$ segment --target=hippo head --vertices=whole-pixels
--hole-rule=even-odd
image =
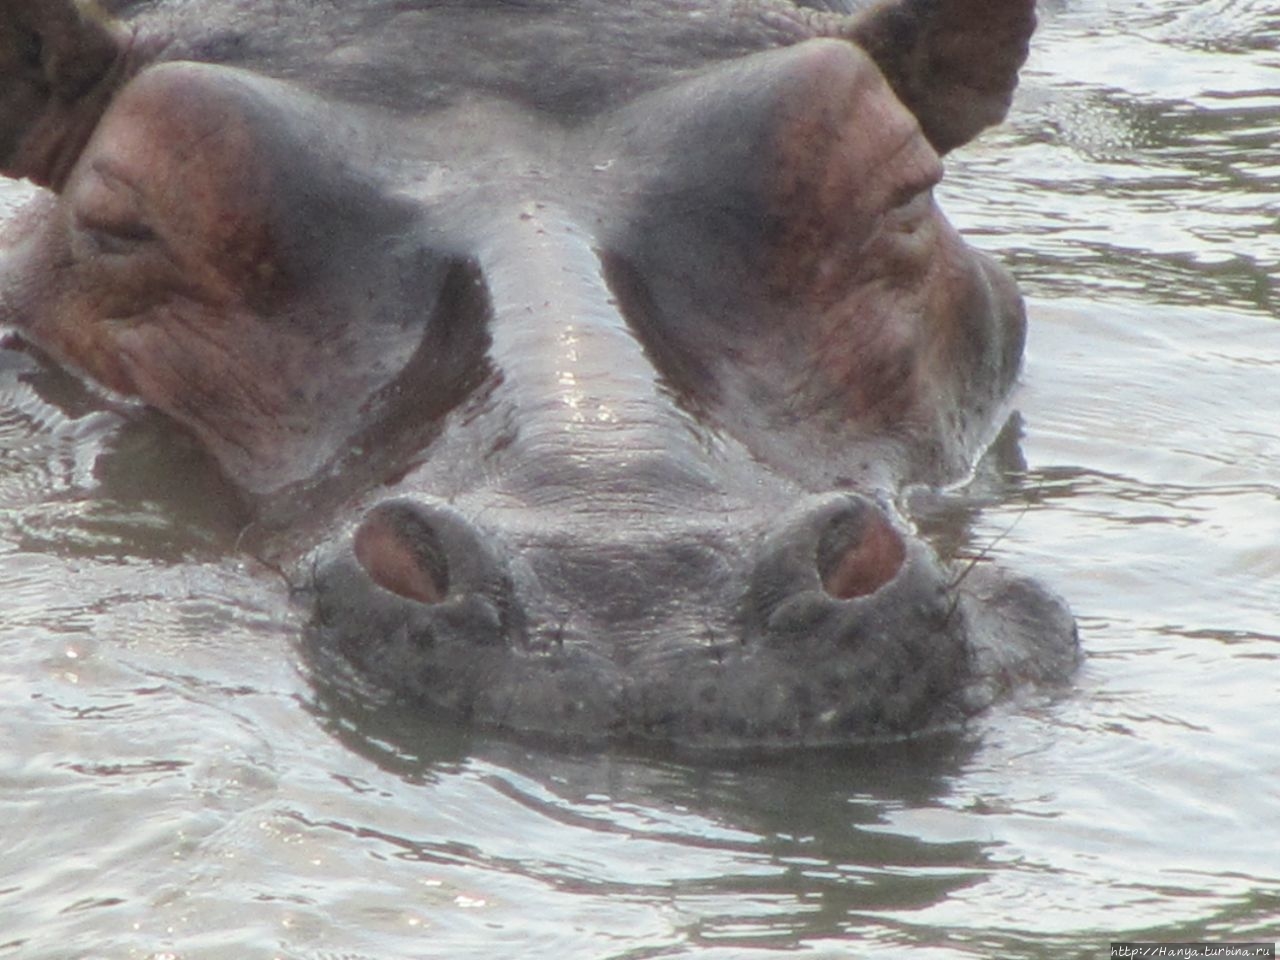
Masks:
[[[308,3],[115,4],[124,19],[104,20],[73,4],[15,0],[0,8],[0,168],[50,188],[9,232],[0,270],[0,317],[60,362],[166,413],[192,432],[259,509],[258,541],[307,576],[315,650],[339,654],[380,685],[475,723],[566,738],[654,740],[713,746],[834,742],[907,733],[958,722],[1017,681],[1061,677],[1076,660],[1075,625],[1060,602],[1037,584],[987,566],[960,571],[940,561],[899,512],[904,489],[960,479],[991,435],[1020,361],[1024,322],[1020,298],[1005,271],[963,244],[932,200],[943,154],[1004,114],[1033,23],[1032,0],[899,0],[840,16],[777,1],[350,2],[340,17]]]

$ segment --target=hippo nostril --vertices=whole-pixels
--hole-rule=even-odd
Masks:
[[[865,508],[840,513],[832,519],[818,541],[816,561],[823,588],[833,598],[847,600],[870,595],[895,578],[906,558],[906,547],[900,534],[879,510]]]
[[[747,592],[744,619],[749,633],[755,620],[762,629],[762,635],[774,643],[792,643],[801,638],[828,637],[853,642],[871,622],[882,620],[893,604],[881,605],[876,601],[886,596],[890,585],[908,584],[907,571],[921,568],[913,559],[919,555],[885,510],[868,498],[857,494],[834,494],[804,502],[779,522],[762,543]]]
[[[354,553],[361,566],[373,581],[388,591],[424,604],[439,604],[445,600],[449,591],[449,573],[448,564],[437,532],[429,520],[413,510],[398,504],[388,504],[373,509],[361,524],[354,536]]]

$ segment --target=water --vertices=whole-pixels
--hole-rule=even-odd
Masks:
[[[518,958],[532,960],[903,956],[912,959],[1104,957],[1109,939],[1279,939],[1280,935],[1280,328],[1276,302],[1280,247],[1280,17],[1267,0],[1059,0],[1049,4],[1011,124],[953,157],[944,199],[955,222],[1018,269],[1035,323],[1021,396],[1026,468],[983,473],[968,530],[941,531],[961,554],[990,547],[1002,562],[1053,583],[1079,614],[1088,661],[1066,692],[1023,697],[957,736],[871,750],[716,764],[631,756],[566,755],[430,727],[391,709],[345,703],[303,672],[283,583],[235,558],[236,509],[192,451],[154,422],[130,422],[18,353],[0,357],[0,958],[89,958]]]

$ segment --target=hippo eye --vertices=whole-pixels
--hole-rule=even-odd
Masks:
[[[141,203],[137,188],[102,164],[96,163],[75,197],[75,224],[92,242],[96,252],[104,254],[127,254],[143,244],[158,240],[156,232],[140,217]]]
[[[96,222],[86,217],[78,217],[78,224],[91,239],[100,253],[121,255],[129,253],[142,244],[154,241],[158,238],[152,229],[140,221],[102,221]]]
[[[932,188],[925,189],[908,193],[899,199],[888,213],[890,225],[901,230],[912,230],[924,220],[933,209],[934,203]]]

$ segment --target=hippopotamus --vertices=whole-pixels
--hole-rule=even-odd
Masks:
[[[916,530],[910,492],[962,482],[1004,421],[1024,346],[1024,303],[1007,271],[967,245],[934,203],[944,156],[1005,116],[1034,26],[1034,0],[884,0],[864,5],[756,0],[125,0],[0,1],[0,172],[42,187],[2,234],[0,321],[44,359],[170,418],[204,449],[254,512],[242,549],[284,570],[309,613],[300,647],[313,662],[345,665],[355,681],[466,725],[564,741],[732,748],[847,743],[955,727],[1020,685],[1061,681],[1079,659],[1075,620],[1051,590],[991,563],[945,561]]]

